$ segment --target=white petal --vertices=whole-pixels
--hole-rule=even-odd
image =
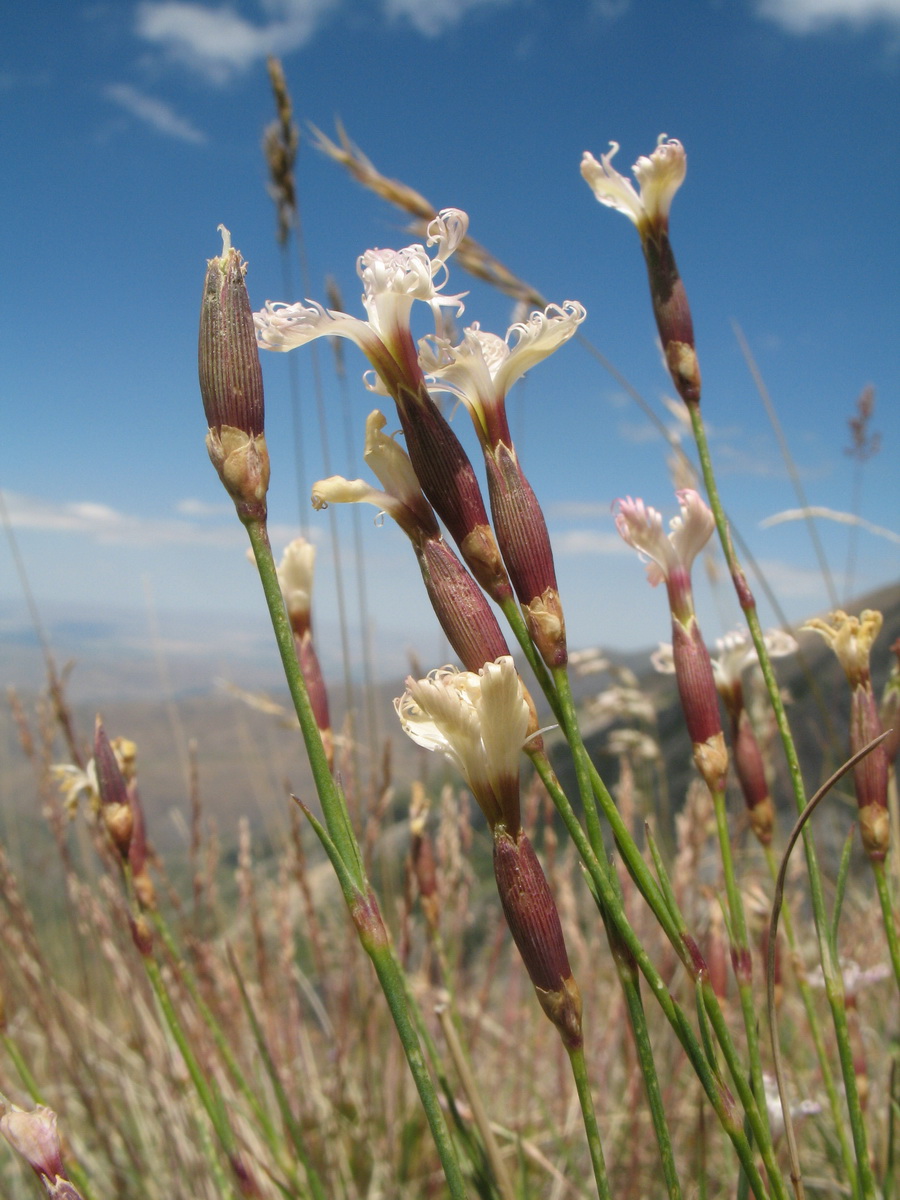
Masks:
[[[621,212],[637,225],[641,223],[645,215],[643,204],[631,181],[620,174],[611,166],[611,161],[620,148],[617,142],[610,142],[611,150],[601,157],[600,163],[588,152],[584,152],[581,164],[581,173],[593,192],[598,201]]]
[[[682,512],[670,522],[670,540],[681,566],[689,572],[696,556],[708,541],[715,527],[715,521],[711,511],[697,491],[693,489],[681,489],[677,493]]]

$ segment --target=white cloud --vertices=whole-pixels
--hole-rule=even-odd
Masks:
[[[634,550],[628,546],[616,532],[607,532],[596,530],[570,530],[554,537],[553,541],[554,553],[558,555],[589,556],[635,556]]]
[[[168,104],[158,99],[148,96],[127,84],[112,84],[105,89],[106,97],[138,119],[162,134],[190,143],[201,144],[207,140],[205,134],[184,118],[178,116]]]
[[[821,571],[817,567],[804,568],[779,560],[757,560],[756,565],[772,590],[778,596],[780,601],[814,601],[817,606],[821,606],[825,593]],[[834,580],[836,586],[841,587],[843,582],[838,575]]]
[[[759,15],[772,20],[791,33],[804,34],[816,32],[832,25],[843,23],[859,27],[879,20],[900,25],[900,0],[761,0],[756,7]]]
[[[509,4],[512,0],[384,0],[383,6],[386,15],[392,19],[405,18],[420,33],[428,37],[438,36],[446,29],[457,24],[471,11],[477,8]]]
[[[313,36],[326,16],[340,0],[268,0],[265,7],[271,18],[260,23],[252,22],[230,7],[211,7],[186,0],[146,0],[138,6],[136,32],[140,38],[161,48],[169,58],[199,72],[215,82],[224,82],[233,75],[246,70],[269,55],[284,55],[306,44]]]
[[[236,521],[219,525],[200,524],[186,520],[140,517],[120,512],[106,505],[88,501],[58,503],[14,492],[6,492],[5,498],[10,520],[14,528],[47,533],[60,533],[84,537],[97,544],[126,544],[133,547],[157,546],[167,544],[220,546],[224,548],[240,547],[247,537]]]
[[[187,517],[202,517],[230,515],[233,511],[233,507],[227,503],[214,504],[190,497],[176,503],[176,511],[181,515]]]

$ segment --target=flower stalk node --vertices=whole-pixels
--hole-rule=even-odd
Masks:
[[[693,758],[698,770],[711,792],[720,791],[724,788],[729,759],[724,734],[720,731],[702,743],[693,743]]]
[[[270,463],[264,434],[253,435],[232,426],[224,425],[218,428],[210,427],[206,440],[209,456],[226,490],[234,502],[239,517],[244,524],[250,521],[265,522],[267,514],[266,497],[269,484]]]
[[[551,669],[565,666],[567,662],[567,647],[564,615],[558,590],[548,587],[541,596],[536,597],[522,607],[529,633],[535,645],[545,662]]]

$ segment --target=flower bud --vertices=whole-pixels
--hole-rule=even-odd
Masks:
[[[458,438],[426,389],[423,385],[416,394],[402,388],[395,398],[409,456],[423,493],[446,526],[475,578],[494,600],[501,604],[511,595],[510,583],[488,520],[480,488],[472,465]]]
[[[551,546],[542,510],[530,485],[521,470],[514,450],[501,443],[484,452],[492,512],[500,548],[516,594],[522,606],[531,637],[549,667],[565,666],[567,659],[565,624],[559,595]]]
[[[728,760],[718,705],[718,694],[715,686],[710,658],[697,621],[691,618],[687,628],[676,618],[672,623],[673,637],[673,655],[677,685],[688,731],[691,738],[695,763],[701,775],[712,792],[723,789]]]
[[[882,614],[875,610],[864,610],[860,617],[850,616],[841,610],[835,610],[825,619],[813,618],[802,628],[819,633],[831,646],[843,668],[851,689],[850,734],[850,753],[855,754],[881,734],[882,729],[872,688],[870,668],[870,650],[883,624]],[[881,742],[854,766],[854,780],[859,810],[860,833],[864,848],[873,862],[883,861],[889,846],[890,825],[887,806],[888,756],[885,747]]]
[[[59,1180],[64,1180],[64,1175],[56,1113],[41,1104],[31,1111],[25,1111],[12,1104],[0,1118],[0,1131],[14,1150],[26,1160],[48,1189]],[[71,1195],[78,1196],[73,1188]]]
[[[512,935],[545,1013],[557,1028],[567,1049],[574,1050],[582,1046],[581,1003],[579,991],[570,968],[557,907],[542,868],[527,836],[521,831],[515,839],[499,825],[494,831],[494,871],[503,910]]]
[[[762,845],[771,844],[775,816],[773,802],[769,791],[761,751],[746,710],[742,707],[737,717],[732,719],[731,732],[735,769],[747,807],[751,828]]]
[[[99,718],[96,722],[94,744],[94,759],[103,820],[111,841],[123,861],[127,861],[134,827],[134,815],[131,807],[128,788],[112,747]]]
[[[864,848],[872,861],[883,861],[888,851],[890,835],[890,826],[887,803],[889,763],[884,744],[879,744],[862,758],[854,768],[854,781],[859,809],[860,833]],[[852,693],[850,720],[850,751],[855,753],[881,734],[882,730],[874,695],[870,685],[855,688]]]
[[[442,628],[454,650],[468,671],[477,672],[486,664],[510,653],[493,611],[482,591],[443,538],[427,538],[415,549],[428,595]]]
[[[239,253],[231,247],[229,233],[220,226],[223,236],[223,255],[209,260],[200,317],[199,364],[200,389],[209,429],[207,447],[212,461],[242,520],[265,520],[266,513],[265,498],[269,480],[269,464],[264,435],[263,385],[252,312],[244,281],[246,266]]]

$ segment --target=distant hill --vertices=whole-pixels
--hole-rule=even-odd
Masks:
[[[214,661],[207,655],[192,657],[189,647],[167,657],[169,699],[161,699],[160,668],[150,652],[117,664],[111,649],[104,652],[102,631],[93,636],[98,655],[81,659],[75,679],[86,674],[92,686],[77,681],[73,696],[92,694],[73,703],[77,725],[84,739],[90,736],[98,701],[110,734],[130,737],[138,744],[141,787],[152,838],[166,854],[186,851],[190,818],[189,743],[194,744],[198,784],[206,819],[214,820],[224,846],[235,845],[239,817],[247,816],[264,839],[276,837],[288,824],[288,789],[311,798],[311,781],[297,728],[257,711],[214,684]],[[789,711],[810,792],[846,753],[849,694],[835,656],[816,635],[802,635],[802,655],[777,661],[777,674],[792,697]],[[385,771],[383,758],[387,744],[390,777],[400,795],[415,776],[443,777],[445,767],[401,735],[390,703],[403,685],[399,679],[379,687],[373,708],[380,728],[377,760],[360,750],[344,759],[349,784],[357,770],[365,793],[371,780]],[[8,705],[0,706],[0,836],[24,850],[42,822],[32,769],[22,753]],[[658,676],[649,665],[649,654],[607,655],[615,665],[635,671],[641,688],[654,700],[665,761],[668,793],[677,810],[694,771],[672,677]],[[271,648],[263,648],[265,629],[240,632],[237,678],[245,688],[268,687],[275,699],[287,700]],[[889,645],[900,636],[900,583],[859,599],[849,610],[873,607],[882,610],[886,621],[872,660],[875,685],[880,694],[890,666]],[[606,752],[606,742],[617,722],[597,730],[586,721],[586,741],[609,785],[615,785],[618,761]],[[610,685],[607,673],[575,680],[581,701]],[[33,724],[37,693],[34,686],[21,689],[23,706]],[[556,752],[558,770],[566,785],[573,784],[565,753]],[[343,725],[342,688],[333,693],[335,727]],[[783,779],[775,789],[780,806],[793,810]],[[50,758],[63,760],[66,756],[58,739]],[[4,658],[15,657],[16,649],[8,640],[3,646]],[[34,644],[18,648],[35,660]],[[259,660],[251,653],[259,638]],[[817,828],[829,822],[817,816]],[[846,814],[837,823],[846,829]]]

